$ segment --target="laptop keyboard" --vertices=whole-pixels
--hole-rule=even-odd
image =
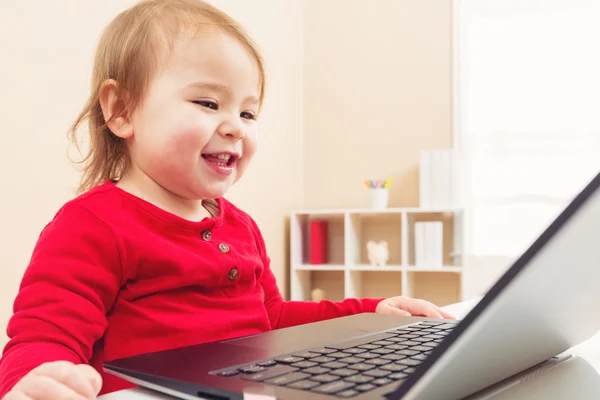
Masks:
[[[381,333],[328,345],[322,348],[313,348],[239,367],[218,371],[218,375],[296,389],[345,398],[350,398],[392,383],[397,385],[407,378],[456,325],[457,321],[439,322],[424,321],[419,323]]]

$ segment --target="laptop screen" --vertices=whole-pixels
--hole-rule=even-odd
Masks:
[[[401,399],[431,368],[442,355],[455,343],[460,340],[461,334],[466,331],[469,326],[473,325],[490,305],[506,288],[513,281],[525,270],[535,256],[539,254],[549,242],[595,193],[600,186],[600,174],[597,174],[592,180],[572,201],[517,260],[513,264],[489,290],[478,303],[438,346],[417,368],[397,389],[385,396],[389,399]]]

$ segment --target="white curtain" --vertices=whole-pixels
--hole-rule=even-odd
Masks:
[[[600,0],[455,0],[455,136],[461,174],[461,201],[466,211],[465,241],[467,257],[506,257],[513,260],[527,247],[588,181],[600,171]]]

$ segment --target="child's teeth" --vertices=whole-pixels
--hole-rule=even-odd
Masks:
[[[216,156],[217,158],[225,160],[229,160],[230,156],[229,154],[217,154]]]

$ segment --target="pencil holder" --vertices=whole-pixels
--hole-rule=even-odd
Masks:
[[[389,192],[389,188],[370,188],[371,196],[371,207],[375,209],[380,209],[389,207],[388,206]]]

